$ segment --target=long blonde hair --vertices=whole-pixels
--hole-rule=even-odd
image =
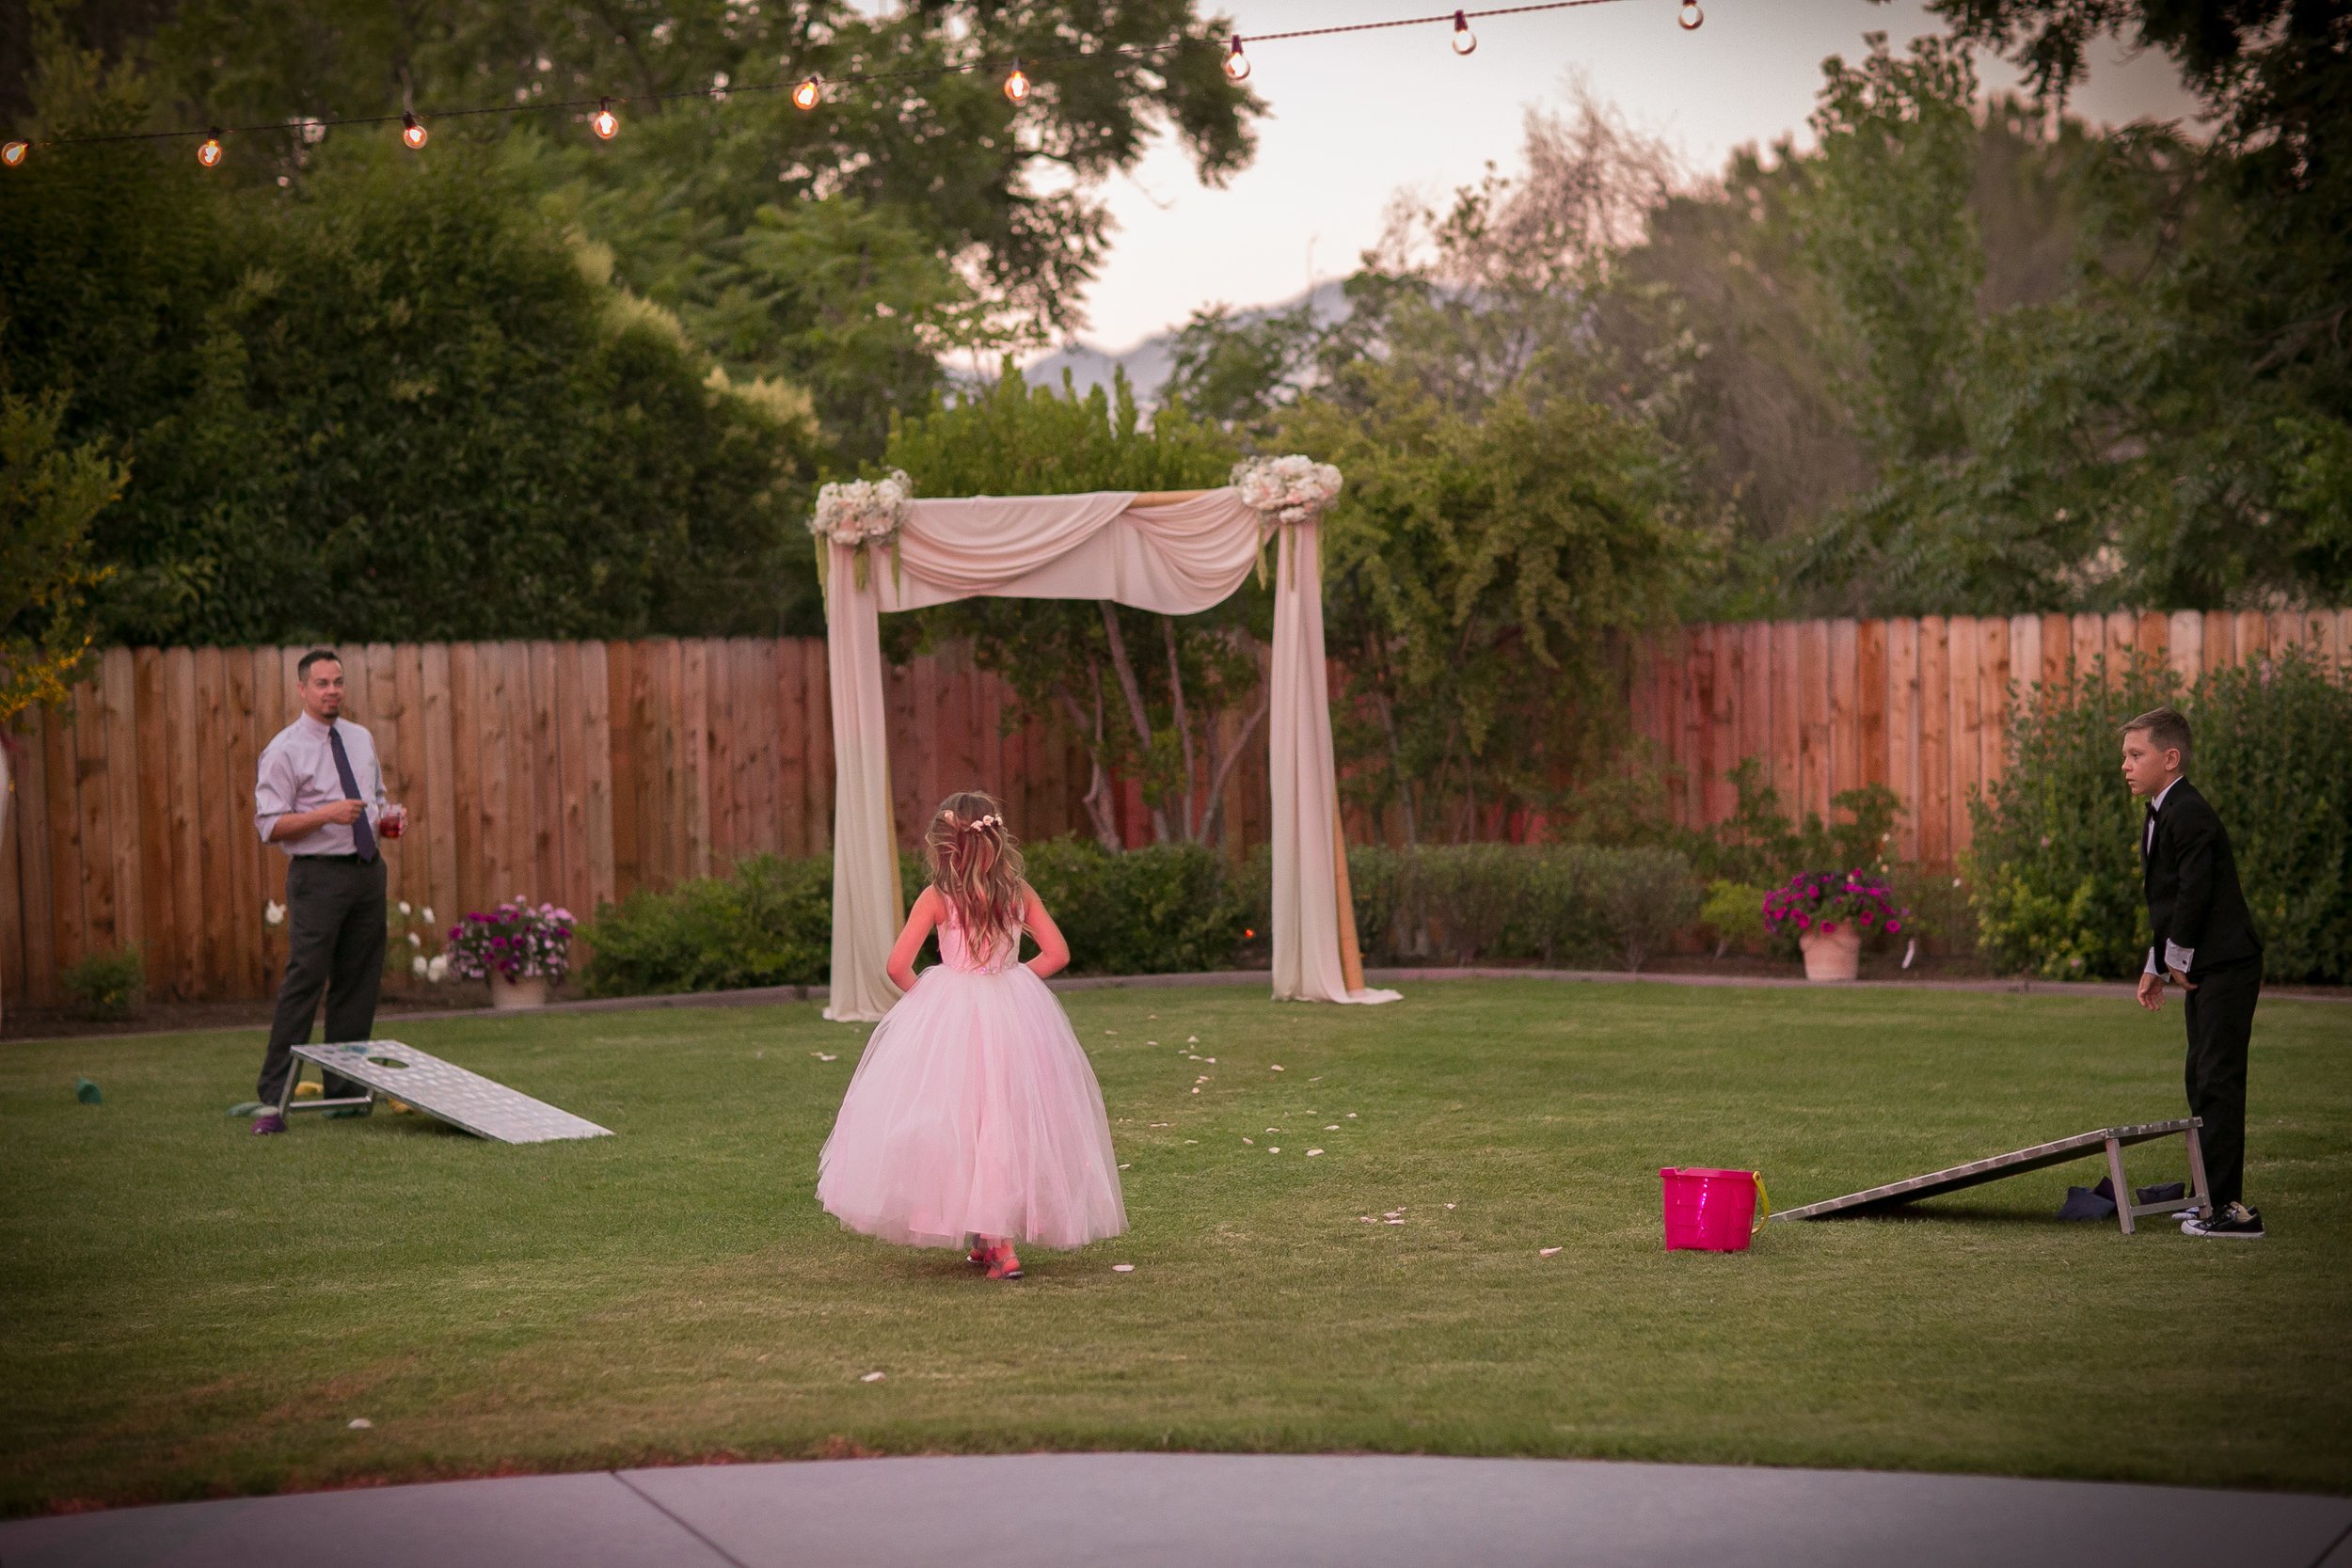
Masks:
[[[1016,839],[1005,823],[1001,804],[983,791],[962,791],[950,795],[937,810],[925,837],[927,865],[931,879],[968,935],[980,940],[992,933],[1019,930],[1022,921],[1025,863]]]

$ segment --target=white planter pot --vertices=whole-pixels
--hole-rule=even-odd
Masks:
[[[511,981],[494,973],[489,978],[492,1007],[502,1010],[538,1008],[547,1005],[548,982],[545,976],[530,976]]]
[[[1825,934],[1814,929],[1800,935],[1800,945],[1804,956],[1807,980],[1817,982],[1851,982],[1857,978],[1861,945],[1861,931],[1851,922],[1839,922],[1837,930]]]

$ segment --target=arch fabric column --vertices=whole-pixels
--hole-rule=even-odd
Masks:
[[[1279,529],[1269,719],[1269,768],[1272,800],[1272,931],[1273,993],[1276,999],[1377,1003],[1398,1000],[1400,992],[1347,989],[1341,956],[1336,847],[1338,812],[1320,594],[1319,525],[1313,520]]]
[[[832,1021],[878,1021],[900,994],[886,976],[887,960],[904,914],[892,816],[878,614],[872,573],[889,569],[887,561],[868,561],[868,585],[857,584],[855,549],[829,544],[827,577],[828,662],[835,769],[831,995],[823,1016]]]

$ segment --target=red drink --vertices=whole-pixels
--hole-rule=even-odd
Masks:
[[[394,804],[386,806],[380,811],[376,825],[377,835],[385,839],[396,839],[404,835],[405,821],[405,807]]]

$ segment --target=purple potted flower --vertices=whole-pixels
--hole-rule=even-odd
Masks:
[[[1865,939],[1875,934],[1900,935],[1911,913],[1898,904],[1885,878],[1856,869],[1843,872],[1802,871],[1764,896],[1763,914],[1768,928],[1775,934],[1793,931],[1804,955],[1807,978],[1814,981],[1851,981],[1857,977],[1860,953]]]
[[[536,1007],[545,1004],[549,984],[562,978],[568,969],[568,948],[575,922],[569,911],[547,902],[534,906],[518,897],[501,904],[489,913],[471,911],[450,929],[446,953],[450,973],[468,978],[487,978],[494,1008]]]

